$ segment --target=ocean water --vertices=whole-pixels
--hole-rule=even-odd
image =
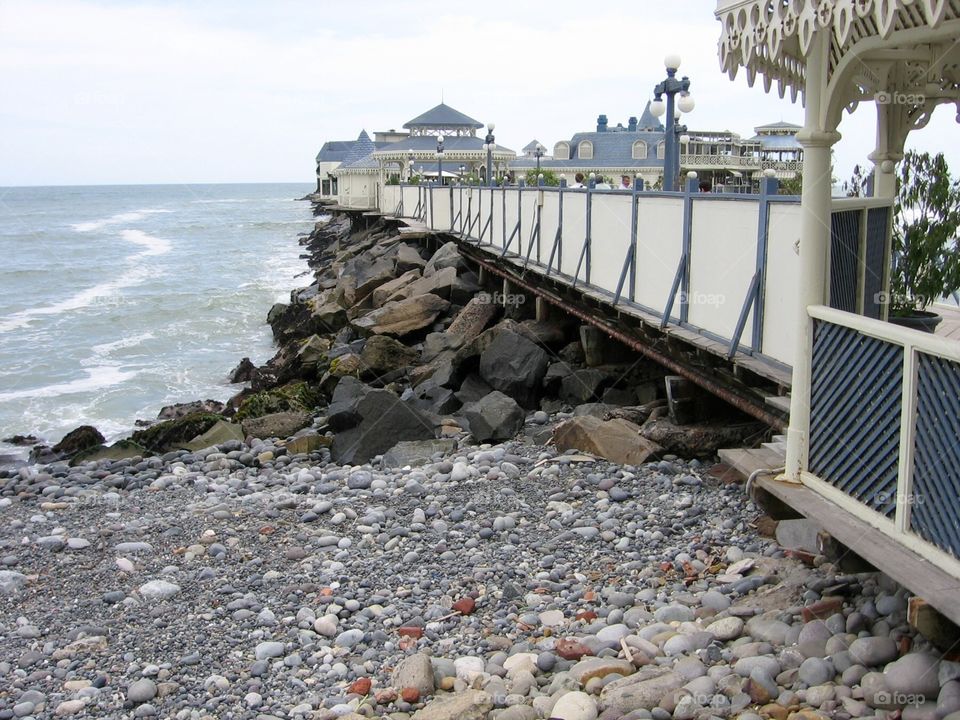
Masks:
[[[240,389],[227,383],[227,374],[246,355],[259,365],[275,352],[265,316],[273,302],[288,300],[290,290],[309,283],[297,235],[311,231],[314,222],[309,203],[295,200],[313,189],[307,184],[239,184],[221,185],[0,188],[0,439],[16,434],[34,434],[51,444],[80,424],[94,424],[110,441],[128,434],[138,418],[154,419],[162,405],[206,398],[225,400]],[[0,443],[0,454],[23,453]]]

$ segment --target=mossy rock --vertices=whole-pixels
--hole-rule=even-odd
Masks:
[[[319,389],[305,382],[292,382],[280,387],[256,393],[245,399],[238,409],[234,417],[235,422],[280,412],[293,411],[310,412],[320,404],[322,397]]]
[[[147,456],[151,454],[144,446],[130,439],[123,439],[109,446],[100,446],[89,449],[80,453],[70,460],[70,465],[74,466],[81,463],[93,462],[105,459],[116,460]]]
[[[224,419],[221,415],[212,413],[195,412],[178,419],[161,422],[133,433],[131,439],[153,452],[161,453],[184,446],[197,437],[203,434],[219,421]]]

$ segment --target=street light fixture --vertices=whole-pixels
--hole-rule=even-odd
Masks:
[[[541,158],[543,157],[544,153],[543,147],[538,144],[535,149],[534,154],[536,161],[536,170],[539,177],[541,166]]]
[[[408,182],[412,181],[413,176],[414,164],[414,152],[412,148],[408,152],[408,158],[407,162],[408,170]]]
[[[492,166],[492,153],[495,148],[495,138],[493,132],[495,128],[495,123],[488,123],[487,128],[487,133],[483,147],[483,149],[486,153],[486,165],[487,185],[493,187]]]
[[[678,80],[675,75],[681,63],[679,55],[669,54],[664,61],[668,77],[654,88],[655,99],[650,106],[651,113],[656,117],[665,115],[664,189],[670,191],[676,190],[677,180],[679,173],[679,158],[678,137],[686,131],[686,127],[679,124],[675,111],[675,103],[680,112],[691,112],[695,106],[694,98],[689,94],[690,80],[685,76]],[[666,103],[662,100],[666,94]]]
[[[442,163],[444,155],[444,139],[442,135],[437,135],[437,145],[436,156],[438,163],[438,184],[443,185],[442,167]]]

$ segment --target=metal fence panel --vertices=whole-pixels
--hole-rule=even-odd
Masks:
[[[889,221],[890,207],[876,207],[867,210],[866,242],[864,260],[863,314],[874,319],[882,319],[883,307],[882,294],[885,289],[885,278],[888,261],[886,256],[887,248],[887,236]]]

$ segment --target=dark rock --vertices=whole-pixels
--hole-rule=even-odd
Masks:
[[[362,371],[368,373],[380,374],[395,370],[408,368],[417,358],[416,351],[404,345],[395,339],[385,335],[376,335],[367,341],[360,355]]]
[[[2,442],[18,446],[29,447],[37,444],[41,441],[33,435],[18,435],[2,439]]]
[[[434,423],[418,409],[402,402],[396,395],[386,390],[371,390],[358,402],[356,410],[361,419],[357,426],[337,434],[331,448],[332,459],[339,464],[359,464],[387,451],[399,441],[434,439]]]
[[[217,414],[201,412],[195,412],[180,418],[161,422],[145,429],[134,432],[131,437],[132,441],[146,448],[152,452],[161,453],[186,446],[190,441],[204,433],[223,418]]]
[[[94,427],[87,425],[83,425],[67,433],[60,442],[53,446],[52,451],[55,453],[65,457],[71,457],[86,450],[99,447],[106,441],[103,435]]]
[[[746,440],[761,436],[765,428],[762,424],[751,422],[720,420],[714,422],[678,425],[666,417],[656,417],[646,421],[641,430],[642,436],[662,447],[667,452],[684,457],[700,457],[713,455],[721,448],[742,446]]]
[[[545,351],[527,338],[510,331],[505,331],[497,334],[491,343],[480,355],[479,374],[492,387],[515,399],[521,404],[528,407],[535,405],[541,384],[546,372],[549,358]]]
[[[458,392],[455,394],[462,404],[466,404],[478,401],[490,393],[493,389],[478,375],[474,374],[469,374],[463,381]]]
[[[371,388],[354,377],[344,377],[339,380],[334,390],[331,402],[327,410],[327,421],[330,428],[337,432],[351,428],[357,425],[362,419],[359,410],[359,403]]]
[[[493,391],[480,400],[464,407],[463,413],[470,425],[470,431],[478,442],[485,442],[489,440],[503,440],[511,438],[522,428],[525,416],[524,412],[516,401],[499,391]]]
[[[395,299],[395,294],[402,290],[421,277],[421,273],[419,269],[411,269],[378,287],[371,295],[371,303],[374,308],[380,307],[392,298]]]
[[[322,396],[318,388],[314,385],[301,381],[296,381],[269,390],[265,390],[248,396],[242,401],[234,418],[239,421],[280,412],[292,411],[311,412],[321,403]]]
[[[404,273],[413,270],[421,271],[427,262],[420,256],[418,249],[414,246],[407,244],[402,244],[398,246],[396,254],[394,258],[396,273]]]
[[[194,413],[208,413],[219,414],[223,413],[225,407],[224,403],[217,401],[208,399],[203,401],[195,401],[187,403],[181,403],[162,407],[156,419],[163,420],[178,419]]]
[[[229,382],[235,384],[247,382],[251,381],[255,373],[256,367],[248,357],[244,357],[234,369],[229,373]]]
[[[603,386],[613,381],[607,372],[594,368],[577,369],[563,378],[561,382],[560,397],[575,405],[585,403],[599,399]]]
[[[423,272],[424,277],[428,277],[445,268],[452,268],[456,270],[464,269],[466,266],[464,261],[455,242],[451,241],[440,247],[433,255],[425,265]]]

